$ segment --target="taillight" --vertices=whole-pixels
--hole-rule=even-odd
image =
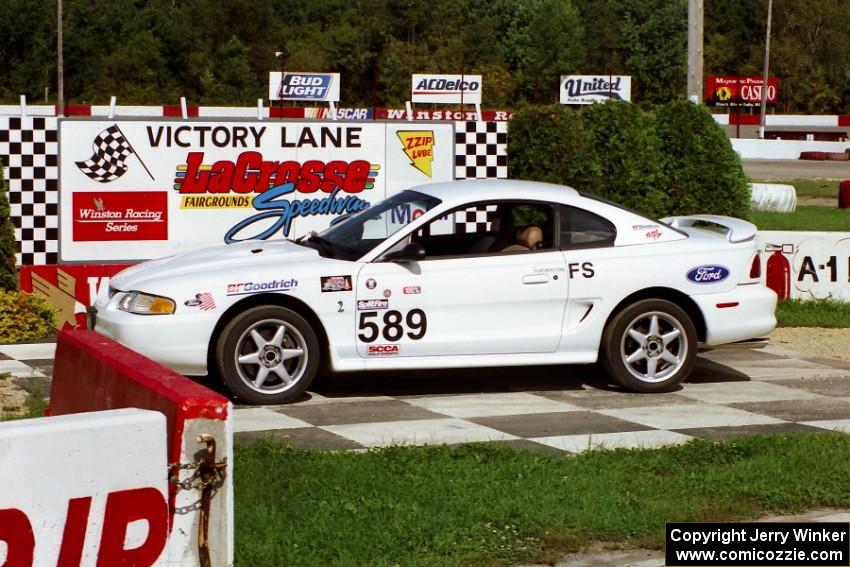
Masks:
[[[761,266],[760,257],[759,253],[756,253],[752,262],[749,275],[750,279],[760,279],[761,275]]]

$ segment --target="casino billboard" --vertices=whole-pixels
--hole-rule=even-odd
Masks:
[[[60,120],[60,257],[63,262],[132,261],[163,256],[208,245],[255,239],[293,237],[328,227],[336,218],[365,209],[388,195],[424,183],[454,179],[454,123],[295,122],[229,121],[208,122],[113,120]]]

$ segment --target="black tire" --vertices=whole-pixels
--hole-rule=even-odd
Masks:
[[[296,312],[280,306],[259,306],[248,309],[235,317],[224,327],[216,345],[216,362],[222,379],[227,388],[239,399],[252,404],[270,405],[288,403],[298,398],[312,383],[320,363],[320,348],[315,332],[307,321]]]
[[[689,376],[693,368],[697,350],[697,336],[695,327],[689,315],[677,305],[669,301],[660,299],[646,299],[629,305],[614,316],[603,333],[601,362],[606,371],[618,384],[631,391],[649,393],[669,391]]]

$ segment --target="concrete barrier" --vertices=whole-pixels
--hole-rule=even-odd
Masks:
[[[147,566],[164,565],[168,526],[165,420],[159,412],[133,409],[124,409],[0,423],[0,565],[11,567],[82,565],[88,566],[125,565]]]
[[[850,146],[849,142],[824,142],[793,140],[784,140],[738,139],[732,138],[730,141],[734,150],[739,154],[742,159],[798,159],[802,152],[833,152],[837,153],[844,152]]]
[[[226,398],[93,331],[62,331],[58,336],[51,392],[50,415],[59,415],[131,407],[158,411],[165,416],[169,463],[191,463],[200,460],[206,446],[198,443],[198,435],[211,435],[216,441],[216,460],[226,460],[223,478],[213,486],[215,495],[211,502],[209,518],[209,553],[213,565],[233,565],[232,406]],[[198,564],[198,533],[201,490],[179,489],[172,483],[169,501],[172,519],[167,554],[169,564],[189,565]],[[185,481],[193,472],[173,467],[170,472]]]

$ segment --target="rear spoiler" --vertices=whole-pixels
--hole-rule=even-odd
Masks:
[[[735,243],[747,241],[753,239],[757,231],[757,227],[748,221],[732,217],[717,215],[690,215],[686,216],[676,216],[663,218],[660,220],[674,228],[694,227],[699,228],[703,225],[713,225],[703,227],[711,230],[716,230],[718,226],[723,230],[729,242]]]

